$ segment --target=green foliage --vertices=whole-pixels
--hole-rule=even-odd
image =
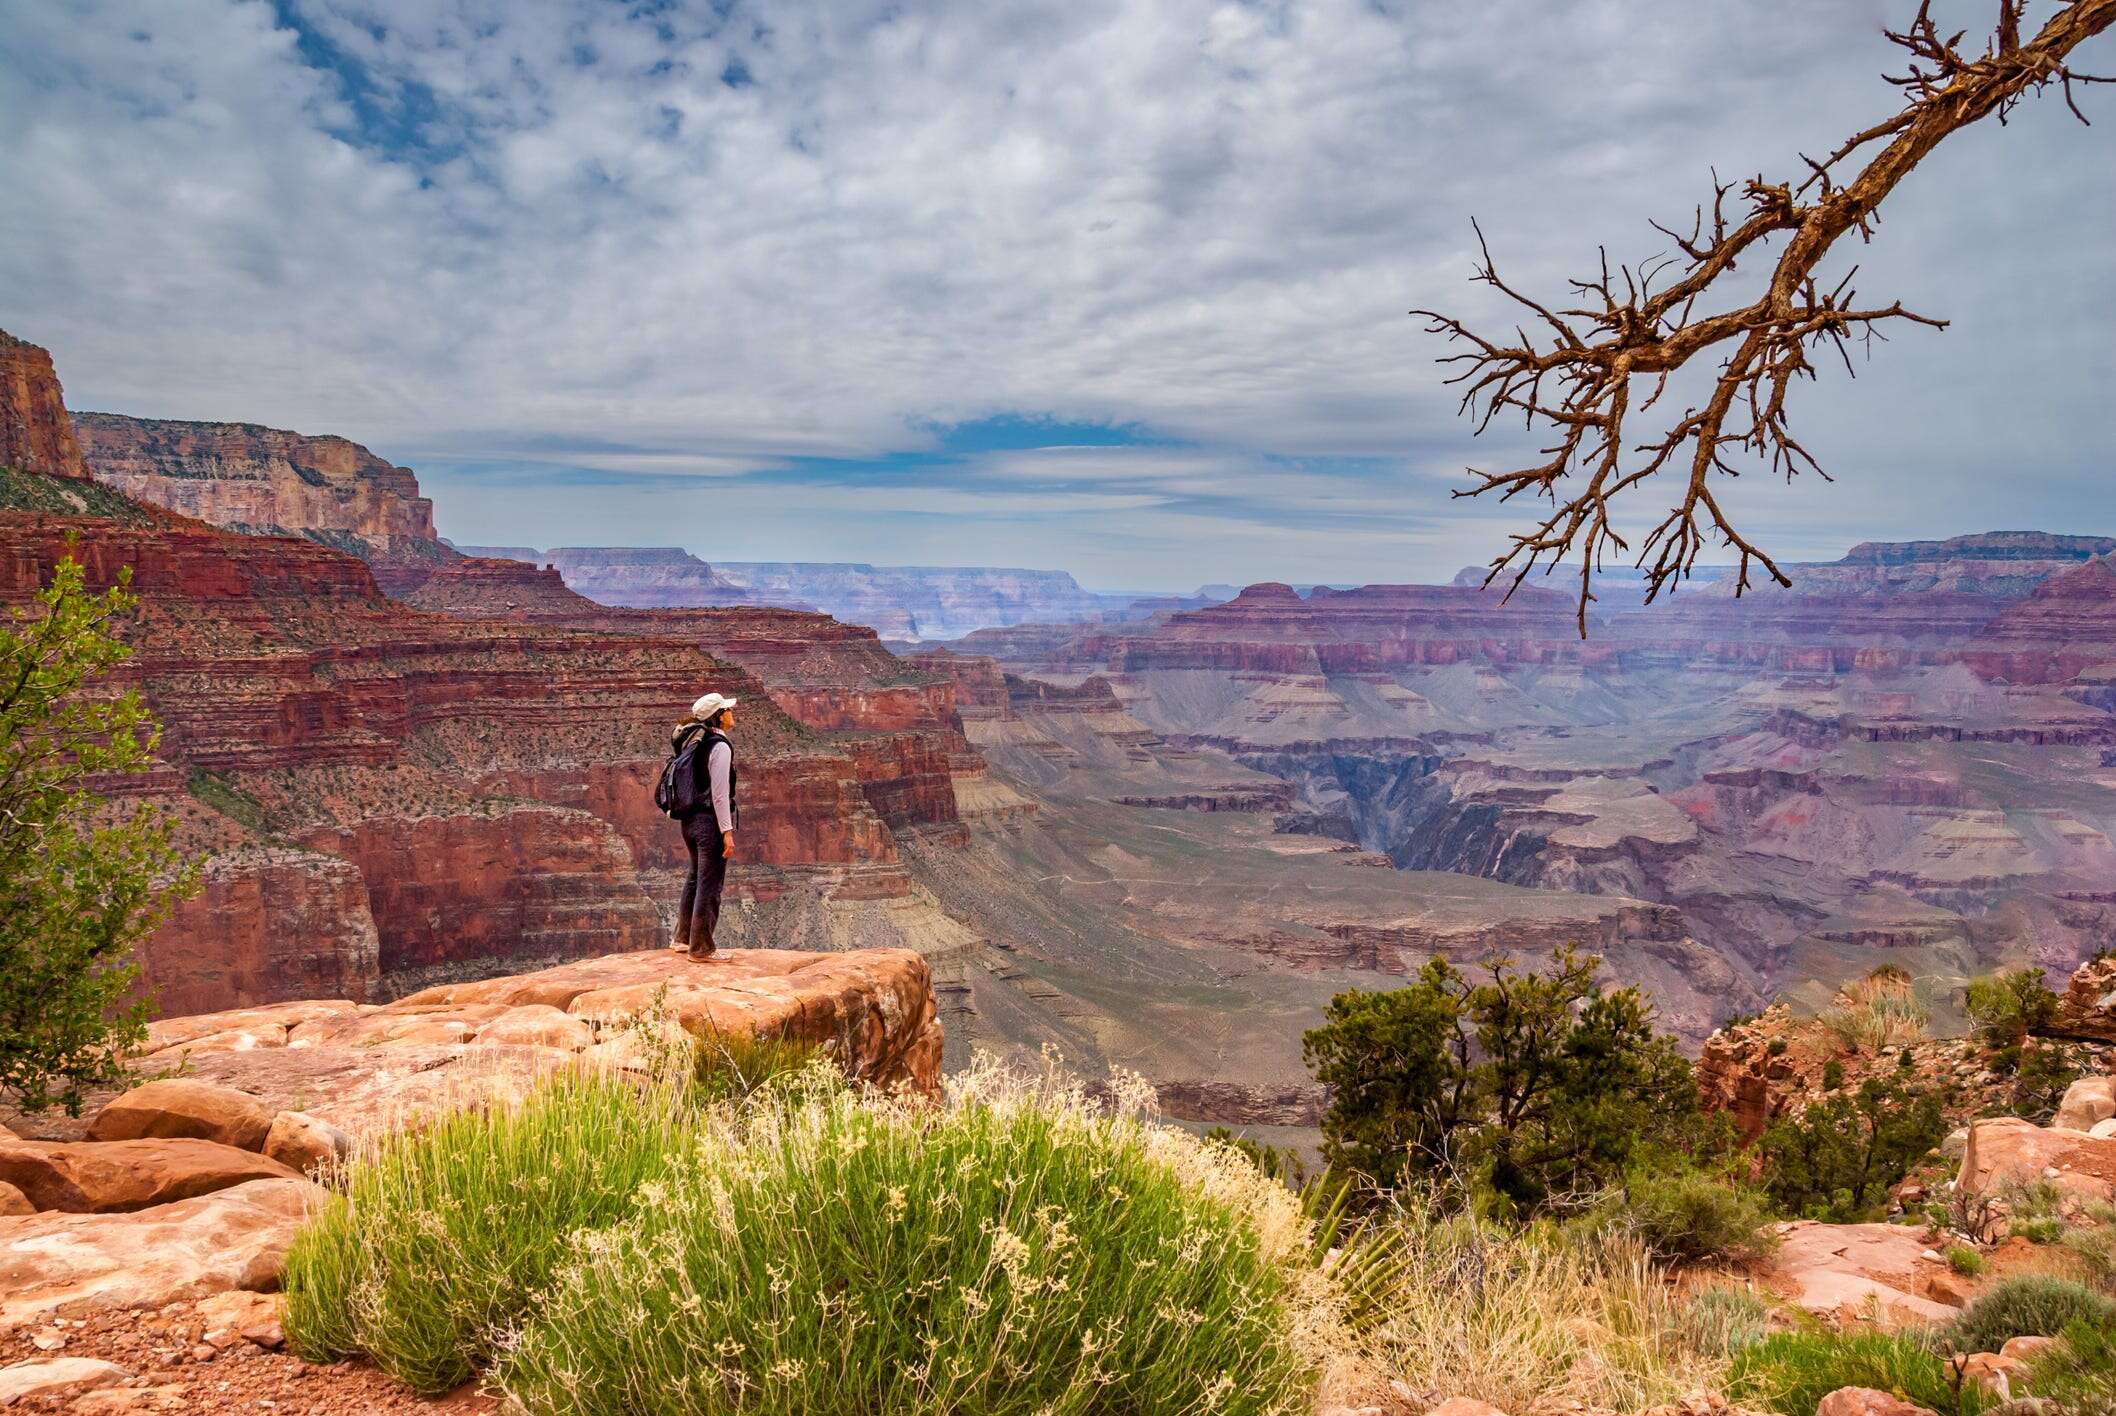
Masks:
[[[1457,1169],[1482,1181],[1501,1206],[1521,1212],[1542,1211],[1566,1193],[1586,1193],[1616,1180],[1635,1157],[1656,1146],[1671,1151],[1697,1139],[1699,1110],[1691,1070],[1670,1039],[1654,1033],[1650,1005],[1634,987],[1605,992],[1594,978],[1600,960],[1567,947],[1555,951],[1544,974],[1517,972],[1507,958],[1491,962],[1484,982],[1472,981],[1440,958],[1428,962],[1411,986],[1385,993],[1347,992],[1331,1000],[1324,1026],[1307,1033],[1303,1045],[1311,1069],[1333,1092],[1323,1125],[1325,1158],[1334,1170],[1357,1173],[1385,1190]]]
[[[1828,1091],[1837,1091],[1842,1087],[1844,1079],[1844,1069],[1841,1061],[1832,1057],[1826,1062],[1822,1077],[1822,1088]]]
[[[1678,1264],[1753,1260],[1771,1251],[1776,1241],[1768,1227],[1774,1216],[1765,1195],[1729,1176],[1714,1175],[1689,1166],[1665,1163],[1634,1166],[1619,1187],[1607,1193],[1589,1214],[1593,1223],[1614,1226],[1632,1235],[1659,1261]]]
[[[2072,1257],[2093,1282],[2105,1290],[2116,1289],[2116,1204],[2097,1201],[2084,1206],[2083,1217],[2092,1222],[2092,1227],[2077,1227],[2067,1230],[2061,1241]]]
[[[136,524],[148,524],[152,515],[137,502],[102,484],[30,472],[7,466],[0,466],[0,511],[16,511],[72,517],[85,516]]]
[[[2098,1326],[2116,1325],[2116,1302],[2073,1280],[2049,1274],[2022,1274],[2002,1279],[1980,1294],[1960,1316],[1940,1329],[1941,1340],[1954,1351],[1965,1353],[1995,1351],[2014,1336],[2056,1336],[2076,1321]]]
[[[1982,1273],[1985,1267],[1985,1260],[1979,1251],[1968,1245],[1949,1245],[1945,1252],[1945,1257],[1952,1272],[1965,1277],[1975,1277]]]
[[[760,1107],[735,1130],[706,1141],[630,1221],[579,1245],[496,1368],[496,1384],[531,1414],[774,1413],[1164,1411],[1288,1412],[1305,1409],[1315,1372],[1294,1341],[1290,1302],[1308,1256],[1295,1198],[1226,1151],[1041,1097],[972,1093],[935,1115],[874,1106],[842,1092]]]
[[[822,1053],[811,1043],[780,1037],[759,1037],[748,1034],[724,1034],[716,1031],[695,1040],[691,1076],[694,1098],[699,1101],[742,1101],[779,1078],[813,1070]]]
[[[131,656],[113,628],[134,606],[127,569],[106,593],[89,593],[82,566],[69,555],[31,606],[17,607],[0,620],[0,1086],[31,1112],[56,1103],[78,1115],[85,1088],[120,1076],[122,1057],[143,1038],[148,1001],[137,997],[138,972],[131,951],[195,885],[197,870],[173,849],[168,819],[151,805],[115,808],[91,787],[96,776],[143,772],[151,763],[159,728],[137,692],[110,693],[96,682]]]
[[[1725,1345],[1741,1342],[1762,1319],[1757,1303],[1737,1298],[1706,1300],[1702,1308],[1686,1299],[1632,1238],[1614,1230],[1538,1221],[1523,1225],[1495,1223],[1464,1212],[1437,1218],[1420,1197],[1408,1197],[1386,1221],[1401,1232],[1400,1284],[1381,1306],[1382,1320],[1363,1336],[1363,1347],[1411,1391],[1461,1394],[1513,1412],[1592,1408],[1632,1411],[1677,1401],[1688,1392],[1721,1388]]]
[[[2010,1113],[2041,1125],[2047,1125],[2056,1114],[2066,1090],[2082,1072],[2065,1047],[2045,1042],[2029,1041],[2021,1045],[2014,1073],[2015,1080],[2009,1103]]]
[[[2052,1023],[2059,1008],[2059,997],[2049,988],[2040,969],[2029,967],[1985,975],[1967,982],[1963,1003],[1979,1038],[1992,1048],[2016,1047],[2031,1033]]]
[[[1890,1076],[1867,1078],[1855,1092],[1839,1092],[1809,1106],[1800,1115],[1775,1121],[1762,1137],[1766,1190],[1787,1212],[1845,1223],[1876,1214],[1890,1189],[1943,1140],[1947,1129],[1938,1092],[1917,1087],[1899,1070]]]
[[[2022,1387],[2037,1396],[2055,1401],[2061,1411],[2079,1416],[2109,1416],[2116,1411],[2116,1327],[2077,1320],[2063,1328],[2059,1342],[2032,1359]]]
[[[265,813],[262,803],[251,793],[238,786],[224,775],[194,768],[188,775],[185,789],[192,798],[210,809],[239,823],[254,833],[264,833],[266,826]]]
[[[1973,1416],[1991,1403],[1991,1398],[1970,1382],[1957,1388],[1944,1360],[1915,1334],[1860,1330],[1839,1332],[1816,1329],[1775,1333],[1735,1354],[1726,1395],[1742,1404],[1759,1405],[1782,1416],[1811,1416],[1824,1396],[1847,1385],[1886,1391],[1945,1416]]]
[[[1772,1305],[1751,1289],[1720,1284],[1699,1290],[1688,1301],[1685,1315],[1690,1341],[1698,1350],[1727,1359],[1763,1340],[1769,1330]]]
[[[285,1330],[292,1350],[315,1362],[365,1353],[390,1374],[429,1395],[452,1390],[490,1360],[503,1333],[518,1323],[579,1232],[608,1226],[629,1214],[641,1189],[682,1163],[688,1140],[669,1096],[620,1075],[573,1070],[556,1075],[515,1108],[460,1111],[419,1130],[394,1136],[350,1170],[346,1187],[298,1237],[287,1260]]]
[[[2061,1219],[2050,1216],[2017,1218],[2009,1226],[2009,1233],[2032,1243],[2041,1245],[2056,1244],[2063,1236],[2065,1227]]]
[[[659,1084],[587,1070],[558,1073],[516,1106],[465,1112],[389,1141],[350,1170],[345,1189],[298,1237],[286,1269],[288,1343],[312,1361],[362,1354],[424,1393],[442,1392],[480,1374],[530,1413],[893,1412],[1190,1409],[1203,1393],[1225,1411],[1265,1413],[1300,1410],[1316,1378],[1313,1352],[1295,1340],[1317,1298],[1309,1239],[1329,1233],[1334,1255],[1362,1254],[1345,1284],[1390,1283],[1386,1253],[1343,1223],[1307,1224],[1299,1200],[1229,1150],[1088,1107],[1077,1093],[1032,1087],[976,1064],[945,1109],[904,1108],[858,1096],[826,1059],[770,1076],[730,1063],[731,1045],[708,1068],[677,1052]]]

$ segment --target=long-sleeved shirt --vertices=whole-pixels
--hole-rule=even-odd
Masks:
[[[724,741],[713,742],[708,755],[708,773],[710,794],[715,818],[723,833],[732,833],[735,828],[735,819],[731,799],[731,747]]]

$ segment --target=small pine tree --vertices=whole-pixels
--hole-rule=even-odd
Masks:
[[[2041,969],[2028,967],[1995,973],[1968,981],[1964,996],[1965,1008],[1981,1040],[1992,1049],[2017,1048],[2029,1034],[2049,1025],[2056,1016],[2061,1000],[2048,986]]]
[[[136,692],[109,693],[96,683],[132,653],[113,633],[115,623],[135,606],[128,569],[101,595],[87,591],[83,567],[70,554],[59,561],[50,584],[32,604],[15,608],[0,623],[0,1088],[30,1112],[58,1104],[77,1115],[87,1086],[117,1077],[122,1058],[143,1037],[147,1010],[131,950],[196,883],[197,867],[173,849],[169,818],[150,803],[119,809],[94,790],[96,778],[146,770],[158,740],[159,726]]]
[[[1323,1124],[1325,1158],[1334,1172],[1356,1174],[1384,1190],[1461,1168],[1482,1183],[1486,1197],[1517,1213],[1555,1208],[1615,1181],[1643,1151],[1693,1149],[1718,1133],[1702,1125],[1694,1079],[1671,1039],[1654,1031],[1651,1006],[1634,987],[1604,991],[1595,978],[1600,959],[1564,946],[1541,972],[1517,971],[1509,959],[1492,960],[1483,982],[1472,981],[1443,960],[1429,960],[1411,986],[1385,993],[1348,992],[1332,999],[1324,1024],[1303,1039],[1308,1064],[1333,1094]]]
[[[1765,1190],[1788,1212],[1838,1223],[1873,1217],[1891,1188],[1938,1145],[1948,1129],[1939,1092],[1914,1086],[1912,1078],[1899,1069],[1892,1074],[1867,1078],[1855,1092],[1836,1091],[1795,1116],[1773,1122],[1762,1138]]]

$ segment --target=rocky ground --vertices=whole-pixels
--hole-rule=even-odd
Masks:
[[[368,1413],[475,1413],[500,1411],[500,1402],[469,1388],[439,1399],[424,1398],[364,1363],[310,1364],[282,1350],[274,1294],[227,1293],[193,1303],[177,1302],[156,1309],[109,1312],[17,1330],[0,1338],[0,1402],[22,1411],[66,1411],[78,1414],[240,1412],[308,1416],[364,1416]]]
[[[368,1138],[397,1129],[436,1109],[509,1097],[547,1068],[578,1063],[643,1067],[654,1027],[678,1026],[695,1035],[749,1031],[809,1038],[875,1084],[919,1090],[938,1084],[939,1041],[924,961],[908,951],[841,955],[738,953],[704,964],[661,951],[579,962],[531,974],[439,988],[383,1007],[327,999],[158,1022],[139,1070],[156,1079],[96,1100],[76,1126],[14,1118],[25,1134],[0,1137],[0,1405],[81,1412],[230,1410],[333,1413],[497,1409],[472,1390],[425,1402],[357,1363],[313,1368],[287,1355],[275,1291],[288,1244],[325,1192],[316,1182]],[[1954,1314],[1992,1277],[2046,1262],[2030,1243],[1988,1235],[1932,1235],[1919,1225],[1828,1225],[1788,1224],[1776,1253],[1750,1280],[1779,1302],[1839,1325],[1935,1320]],[[2115,1078],[2097,1075],[2073,1084],[2052,1127],[1999,1117],[1969,1123],[1951,1185],[2005,1202],[2019,1184],[2048,1181],[2071,1213],[2116,1192]],[[2081,1033],[2106,1028],[2116,1004],[2106,964],[2084,971],[2065,1025]],[[1976,1357],[1975,1377],[1998,1386],[2020,1371],[2025,1347]],[[1940,1251],[1967,1242],[1988,1254],[1982,1278],[1963,1275]],[[1703,1395],[1670,1416],[1719,1416],[1726,1404]]]
[[[360,1363],[315,1368],[284,1353],[275,1292],[288,1245],[325,1193],[312,1179],[355,1154],[364,1140],[393,1132],[436,1110],[511,1097],[553,1067],[582,1063],[632,1069],[649,1066],[657,1030],[797,1038],[820,1045],[853,1075],[887,1091],[932,1092],[938,1085],[941,1038],[924,960],[908,950],[834,954],[730,951],[706,963],[666,950],[588,960],[529,974],[435,989],[385,1006],[317,1000],[158,1021],[136,1070],[154,1080],[94,1097],[81,1118],[11,1116],[0,1143],[0,1407],[78,1411],[475,1411],[495,1408],[473,1391],[425,1402]]]

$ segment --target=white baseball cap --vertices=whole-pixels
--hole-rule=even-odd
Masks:
[[[726,697],[718,693],[707,693],[696,700],[691,709],[691,717],[700,720],[708,720],[724,709],[735,707],[738,700],[732,697]]]

